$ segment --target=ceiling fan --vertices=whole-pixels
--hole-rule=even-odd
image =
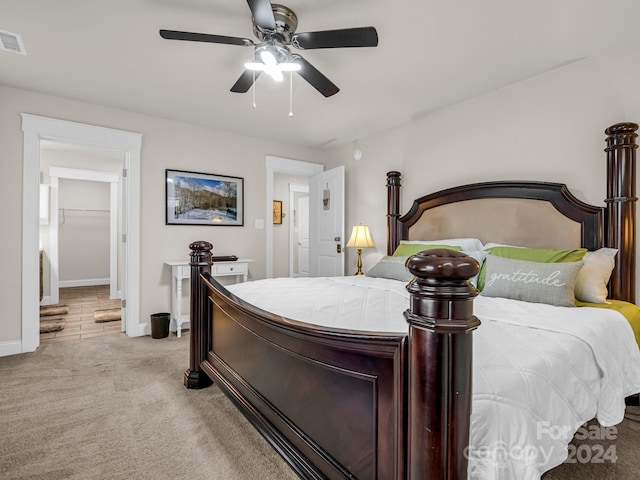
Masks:
[[[311,49],[355,47],[375,47],[379,43],[376,29],[371,26],[301,33],[295,33],[298,22],[296,14],[288,7],[272,3],[268,0],[247,0],[252,15],[253,31],[259,42],[244,38],[160,29],[160,36],[165,39],[204,42],[254,47],[254,62],[245,63],[245,70],[230,90],[239,93],[246,93],[263,71],[275,79],[281,80],[283,71],[295,71],[310,84],[326,97],[336,94],[339,88],[301,56],[296,53],[292,53],[290,47],[303,50]]]

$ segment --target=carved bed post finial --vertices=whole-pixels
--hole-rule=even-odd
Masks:
[[[201,369],[200,364],[207,356],[209,337],[208,327],[211,310],[208,299],[208,291],[206,285],[200,280],[200,275],[204,273],[210,274],[212,261],[211,254],[212,244],[205,241],[198,241],[190,244],[191,253],[190,258],[190,285],[191,289],[190,302],[190,343],[189,366],[184,375],[184,383],[187,388],[201,388],[211,385],[212,381]]]
[[[473,314],[473,299],[478,293],[468,280],[479,272],[478,262],[459,251],[444,249],[432,249],[418,253],[407,260],[406,266],[416,278],[406,287],[411,294],[409,310],[404,313],[409,324],[408,413],[407,478],[413,480],[432,478],[442,480],[466,479],[468,462],[465,452],[469,439],[472,387],[472,332],[481,323]]]
[[[626,122],[613,125],[605,130],[607,145],[605,149],[607,153],[607,196],[606,200],[607,230],[606,246],[619,249],[615,259],[616,266],[613,272],[610,283],[610,297],[622,299],[635,304],[635,271],[636,267],[635,258],[635,248],[636,242],[635,233],[636,203],[636,150],[638,146],[636,142],[638,125],[634,123]]]
[[[392,255],[399,243],[398,221],[397,221],[400,216],[400,198],[401,176],[400,172],[396,171],[389,171],[387,174],[387,230],[387,255]]]

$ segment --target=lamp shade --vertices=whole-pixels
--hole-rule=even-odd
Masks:
[[[361,248],[374,247],[375,245],[371,238],[369,231],[369,227],[366,225],[358,225],[353,227],[351,235],[346,245],[348,247],[354,247]]]

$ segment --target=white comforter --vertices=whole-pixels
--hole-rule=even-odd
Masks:
[[[605,309],[560,307],[480,296],[474,300],[474,314],[483,322],[474,334],[473,395],[469,455],[469,479],[511,479],[528,480],[539,479],[544,472],[562,463],[567,457],[567,445],[578,428],[585,422],[595,417],[604,427],[616,424],[623,420],[626,396],[640,392],[640,353],[629,324],[619,313]],[[317,325],[344,329],[406,333],[407,325],[402,314],[408,307],[408,293],[403,282],[359,276],[348,277],[281,279],[263,280],[233,285],[229,290],[258,307],[289,318]]]

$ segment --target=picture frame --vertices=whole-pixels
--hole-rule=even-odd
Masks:
[[[244,179],[239,177],[188,171],[166,169],[165,182],[166,203],[165,216],[166,225],[244,226]]]
[[[274,200],[273,203],[273,224],[281,225],[283,216],[282,213],[282,201],[278,200]]]

